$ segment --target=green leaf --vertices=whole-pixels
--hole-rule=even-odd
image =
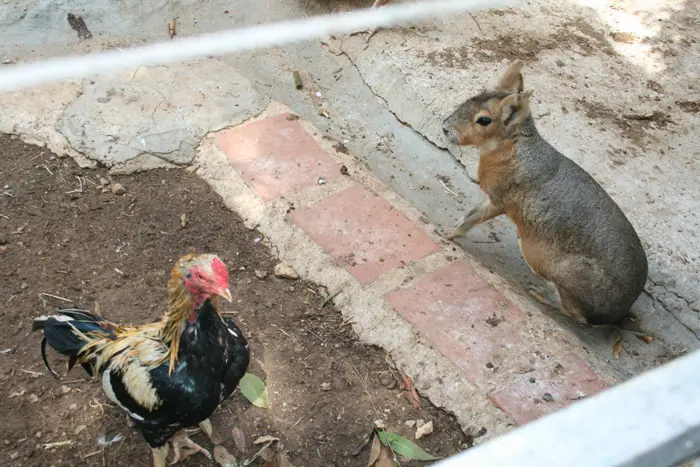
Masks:
[[[440,458],[426,452],[417,445],[409,440],[395,433],[382,430],[378,430],[377,434],[382,444],[389,447],[397,454],[413,460],[436,460]]]
[[[241,393],[255,406],[263,408],[268,408],[268,393],[264,382],[260,378],[255,375],[247,372],[240,381],[239,386]]]

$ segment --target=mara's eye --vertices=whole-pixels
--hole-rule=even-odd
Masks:
[[[483,117],[479,117],[476,121],[476,123],[482,126],[487,126],[492,123],[492,119],[488,117],[482,116]]]

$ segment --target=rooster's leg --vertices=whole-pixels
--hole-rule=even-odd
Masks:
[[[167,444],[159,448],[152,448],[154,467],[166,467],[167,464],[166,461],[169,449],[169,447]]]
[[[210,440],[214,445],[218,445],[222,443],[222,439],[220,434],[218,432],[212,425],[210,420],[208,418],[199,424],[201,430],[207,435]]]
[[[180,430],[171,440],[174,452],[174,458],[170,465],[172,465],[189,456],[198,452],[204,454],[207,458],[211,459],[211,454],[204,448],[197,444],[189,438],[184,430]]]

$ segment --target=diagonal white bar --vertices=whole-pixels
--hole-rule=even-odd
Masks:
[[[55,82],[67,79],[84,78],[103,73],[114,72],[149,65],[156,65],[217,55],[251,51],[308,40],[335,34],[345,34],[376,27],[387,27],[434,17],[445,16],[461,12],[512,6],[519,0],[434,0],[430,1],[387,6],[380,9],[368,9],[280,22],[173,40],[117,51],[110,51],[79,56],[64,57],[11,66],[5,66],[0,69],[0,92]]]
[[[460,454],[435,464],[434,467],[672,467],[700,453],[700,351],[696,351],[628,381]]]

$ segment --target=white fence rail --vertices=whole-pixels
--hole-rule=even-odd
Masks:
[[[335,34],[347,34],[377,27],[387,27],[435,17],[448,16],[462,12],[516,5],[520,0],[432,0],[428,1],[387,6],[380,9],[368,9],[254,26],[191,37],[180,38],[123,50],[116,50],[79,56],[55,58],[32,63],[0,67],[0,92],[70,79],[90,77],[102,73],[121,71],[149,65],[156,65],[217,55],[247,52],[304,41]]]
[[[700,454],[700,351],[696,351],[628,381],[460,454],[435,464],[437,467],[671,467]]]

